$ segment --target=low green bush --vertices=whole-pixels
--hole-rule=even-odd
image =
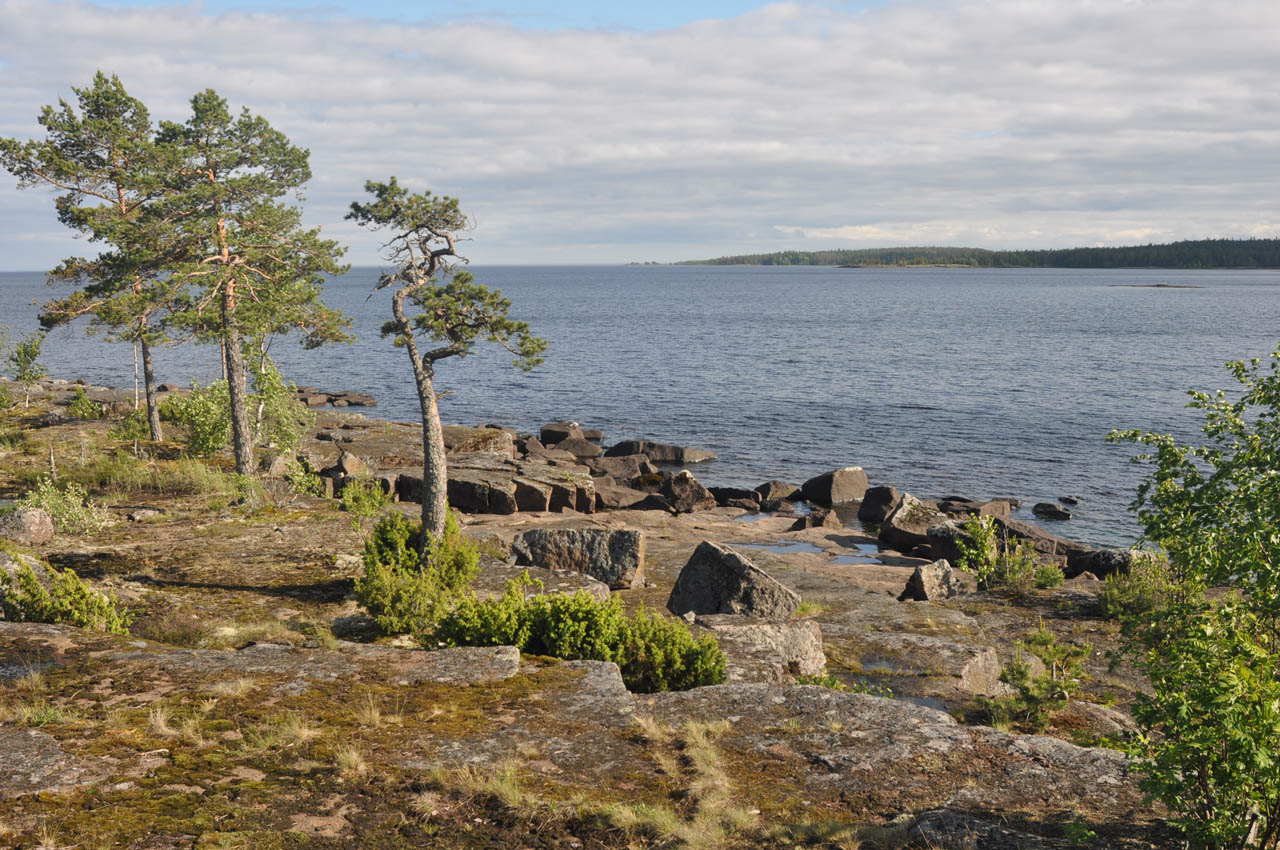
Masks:
[[[86,586],[70,568],[59,572],[50,568],[51,588],[47,589],[41,584],[30,564],[24,562],[15,575],[0,569],[0,605],[3,609],[5,619],[10,621],[64,624],[117,634],[128,634],[132,618],[127,610],[119,609],[114,595],[105,595]]]
[[[1021,718],[1034,732],[1046,729],[1053,714],[1065,708],[1086,677],[1082,664],[1092,650],[1091,644],[1059,643],[1054,635],[1041,623],[1037,631],[1017,643],[1019,657],[1004,667],[999,679],[1014,688],[1017,695],[979,700],[987,711],[993,725],[1007,723],[1010,718]],[[1044,664],[1045,672],[1032,675],[1030,664],[1024,660],[1024,653],[1035,656]]]
[[[109,439],[125,442],[132,442],[136,440],[147,440],[151,438],[150,428],[146,412],[141,410],[134,410],[107,430]]]
[[[960,553],[957,565],[975,575],[980,588],[986,589],[991,582],[992,574],[998,549],[994,520],[990,517],[973,514],[962,525],[962,533],[956,538],[956,546]]]
[[[1175,591],[1175,584],[1167,559],[1152,552],[1132,557],[1129,573],[1115,573],[1106,577],[1099,599],[1103,614],[1108,618],[1120,620],[1144,616],[1158,611]]]
[[[223,449],[231,440],[231,426],[229,392],[227,382],[217,381],[203,388],[194,383],[190,392],[186,394],[171,394],[162,401],[159,412],[162,419],[180,425],[186,432],[186,447],[191,454],[202,457],[209,457]]]
[[[341,490],[340,509],[350,514],[352,530],[358,531],[366,521],[375,519],[390,502],[390,497],[382,488],[379,482],[369,478],[359,478],[352,480],[347,480]]]
[[[56,529],[62,533],[81,534],[97,532],[106,525],[107,511],[88,499],[85,489],[74,481],[66,481],[60,486],[46,476],[42,476],[35,487],[18,500],[19,507],[41,508],[48,513]]]
[[[284,478],[291,491],[296,494],[317,497],[324,496],[324,487],[319,475],[310,471],[297,460],[290,460],[286,467]]]
[[[68,413],[74,418],[84,420],[97,420],[103,418],[103,410],[102,406],[88,397],[83,387],[77,387],[73,397],[68,406]]]
[[[681,690],[725,681],[725,658],[711,635],[694,636],[686,624],[643,607],[627,617],[617,596],[600,601],[583,590],[573,594],[527,595],[527,589],[535,586],[526,573],[519,581],[509,582],[503,596],[495,600],[464,599],[440,621],[436,629],[422,638],[425,644],[443,643],[453,646],[478,645],[513,645],[526,652],[574,660],[599,660],[617,663],[628,689],[637,692]]]
[[[1035,588],[1048,589],[1061,586],[1065,581],[1065,575],[1061,568],[1055,564],[1049,563],[1037,563],[1034,569],[1033,580]]]
[[[830,673],[825,673],[818,675],[804,675],[796,676],[796,684],[807,685],[816,685],[841,692],[859,693],[893,699],[894,695],[892,689],[886,686],[861,680],[855,680],[850,683],[846,683]]]
[[[478,571],[479,553],[475,546],[463,536],[456,517],[451,510],[447,515],[444,535],[429,540],[425,557],[419,557],[418,544],[422,523],[410,521],[398,513],[389,513],[377,523],[365,545],[363,555],[365,575],[355,581],[356,599],[369,613],[384,634],[424,633],[430,631],[444,614],[460,600]]]

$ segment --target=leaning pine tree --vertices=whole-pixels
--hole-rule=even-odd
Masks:
[[[457,235],[470,225],[455,199],[426,192],[411,194],[392,177],[386,182],[368,181],[365,188],[374,198],[369,203],[352,202],[348,218],[374,231],[387,230],[390,235],[383,245],[384,257],[395,266],[381,276],[374,291],[396,285],[392,298],[393,319],[382,326],[383,336],[393,336],[395,345],[406,348],[412,365],[421,410],[424,458],[422,513],[423,523],[419,551],[424,554],[430,538],[440,538],[444,533],[447,510],[447,474],[443,434],[434,386],[435,364],[443,359],[468,355],[479,340],[496,343],[516,355],[515,365],[527,371],[541,363],[546,341],[531,334],[527,323],[509,318],[510,301],[497,292],[475,282],[469,272],[454,270],[455,261],[465,261],[456,254]],[[411,318],[405,312],[406,299],[421,311]],[[420,351],[418,336],[431,340],[435,347]]]

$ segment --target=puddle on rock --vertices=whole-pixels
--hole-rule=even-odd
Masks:
[[[866,555],[839,555],[832,558],[830,563],[837,565],[853,565],[884,564],[880,558]]]
[[[812,554],[821,554],[824,550],[811,543],[800,541],[793,542],[782,542],[770,544],[754,543],[734,543],[729,545],[744,548],[757,549],[781,555],[801,553]]]

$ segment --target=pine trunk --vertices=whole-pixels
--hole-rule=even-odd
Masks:
[[[424,455],[422,517],[424,535],[422,543],[425,552],[426,533],[438,538],[443,535],[447,511],[447,469],[442,427],[433,386],[432,376],[428,368],[420,364],[415,370],[422,416],[423,448]]]
[[[163,434],[156,391],[153,361],[150,346],[144,337],[141,341],[141,348],[143,368],[143,379],[149,426],[152,440],[159,441],[163,440]]]
[[[252,475],[254,471],[253,444],[247,405],[247,379],[240,332],[234,320],[234,298],[232,285],[228,285],[223,300],[223,347],[229,392],[233,447],[237,474]]]

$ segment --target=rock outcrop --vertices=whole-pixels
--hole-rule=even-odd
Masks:
[[[601,529],[534,529],[517,536],[512,546],[517,565],[540,567],[555,570],[571,570],[589,575],[616,590],[635,588],[644,584],[644,564],[645,542],[643,532],[632,530],[609,531]]]
[[[822,674],[826,663],[820,626],[816,621],[808,619],[782,620],[766,620],[738,615],[698,615],[694,624],[713,632],[727,659],[727,682],[788,682],[799,676],[814,676]]]

